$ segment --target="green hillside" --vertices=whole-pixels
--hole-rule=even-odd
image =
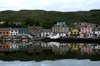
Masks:
[[[88,22],[93,23],[100,22],[100,8],[99,10],[95,10],[85,11],[69,12],[65,12],[51,11],[37,10],[27,10],[13,11],[9,10],[5,11],[1,11],[0,14],[0,21],[13,22],[25,22],[26,20],[26,22],[30,20],[32,24],[31,25],[34,23],[34,24],[38,23],[36,24],[41,25],[46,26],[46,25],[49,26],[49,28],[55,23],[59,21],[63,21],[67,23],[77,22],[77,21],[81,22],[85,21],[83,22]],[[47,24],[45,25],[43,24]]]

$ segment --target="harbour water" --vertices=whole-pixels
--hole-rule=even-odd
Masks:
[[[37,66],[63,66],[61,65],[66,66],[98,66],[100,63],[100,43],[74,43],[58,42],[46,42],[38,41],[34,41],[32,42],[6,42],[6,44],[4,43],[0,43],[0,66],[34,66],[32,65]]]
[[[100,61],[91,61],[88,59],[83,60],[71,59],[62,59],[64,60],[59,60],[51,61],[47,60],[39,62],[31,61],[9,61],[11,62],[7,61],[0,61],[0,66],[99,66],[100,65]]]

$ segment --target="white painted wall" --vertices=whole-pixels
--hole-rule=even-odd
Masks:
[[[94,34],[98,34],[97,35],[98,38],[100,34],[100,31],[94,31],[93,30],[92,35]],[[94,32],[96,33],[93,33]]]
[[[10,30],[10,35],[18,35],[18,30]]]
[[[46,34],[50,35],[54,33],[50,32],[41,32],[41,33],[42,36],[46,36]]]

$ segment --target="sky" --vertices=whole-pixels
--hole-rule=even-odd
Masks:
[[[0,0],[0,11],[9,10],[13,10],[18,11],[23,9],[26,10],[39,10],[54,11],[59,11],[63,12],[74,11],[88,11],[92,9],[100,9],[100,0]]]
[[[47,60],[39,62],[31,61],[25,61],[27,62],[23,61],[8,61],[10,62],[6,61],[0,61],[0,66],[99,66],[100,65],[100,61],[91,61],[87,59],[83,60],[69,59],[65,59],[61,60],[49,61]]]

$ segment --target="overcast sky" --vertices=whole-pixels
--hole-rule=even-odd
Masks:
[[[9,10],[17,10],[17,11],[22,9],[33,10],[37,9],[40,10],[53,11],[51,10],[56,11],[60,11],[64,12],[69,11],[88,11],[92,9],[100,9],[100,0],[0,0],[0,11]]]

